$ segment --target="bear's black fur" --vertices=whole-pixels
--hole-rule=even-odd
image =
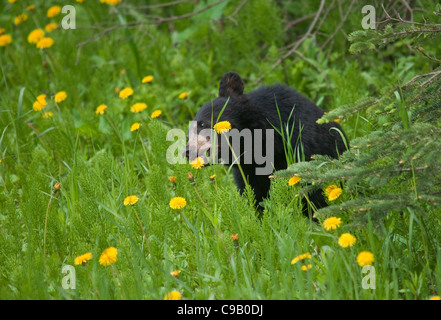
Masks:
[[[346,150],[346,146],[337,130],[330,130],[334,127],[343,132],[342,128],[335,122],[324,124],[317,124],[316,121],[323,116],[324,111],[298,92],[280,84],[269,86],[263,86],[244,95],[244,85],[240,76],[234,72],[228,72],[221,79],[219,89],[219,96],[202,107],[193,120],[197,122],[197,132],[204,128],[212,128],[224,106],[228,102],[218,121],[230,121],[231,127],[239,130],[246,129],[273,129],[273,125],[277,130],[281,130],[280,117],[285,131],[287,121],[290,129],[294,123],[294,129],[291,141],[293,148],[301,141],[302,160],[309,161],[314,154],[326,155],[336,158]],[[269,175],[256,175],[255,169],[260,166],[256,163],[241,164],[242,170],[254,192],[257,203],[267,197],[270,189],[270,182]],[[274,132],[274,170],[279,170],[287,168],[287,163],[282,138],[279,133]],[[238,166],[234,164],[233,169],[234,179],[241,194],[245,190],[245,184]],[[325,206],[326,202],[320,189],[308,196],[317,208]],[[186,151],[188,157],[190,148],[198,148],[188,143]],[[264,140],[261,145],[266,146]]]

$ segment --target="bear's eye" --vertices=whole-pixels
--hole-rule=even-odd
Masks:
[[[204,128],[205,127],[205,123],[201,122],[200,125],[201,128]]]

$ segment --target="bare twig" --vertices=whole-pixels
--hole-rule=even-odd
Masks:
[[[346,14],[342,17],[340,22],[336,29],[334,31],[328,38],[321,47],[323,49],[325,48],[328,43],[332,40],[337,33],[342,27],[344,23],[347,20],[349,13],[353,11],[351,11],[352,7],[356,1],[357,0],[352,0],[350,4],[348,9],[346,10]]]
[[[308,15],[307,15],[297,19],[289,22],[290,23],[287,23],[285,28],[284,31],[286,31],[295,25],[302,22],[307,20],[315,16],[317,14],[313,13]]]
[[[159,25],[166,22],[171,22],[192,17],[201,13],[227,0],[220,0],[193,12],[177,16],[166,17],[150,16],[147,17],[153,19],[149,21],[142,20],[140,21],[133,21],[129,22],[108,27],[104,29],[99,33],[95,35],[91,38],[78,44],[77,45],[77,57],[75,63],[76,66],[78,64],[81,51],[82,47],[90,43],[94,42],[98,40],[107,34],[117,29],[132,26],[138,26],[148,24],[154,24]]]
[[[238,24],[237,20],[232,17],[236,16],[243,7],[247,2],[249,0],[243,0],[242,3],[237,6],[234,12],[230,15],[226,17],[220,19],[224,20],[228,20],[226,19],[233,21],[237,26]]]
[[[416,47],[414,48],[423,54],[423,55],[429,59],[438,63],[441,63],[441,60],[436,58],[432,57],[425,53],[421,47]]]
[[[321,0],[321,2],[319,8],[316,13],[315,17],[308,29],[307,31],[286,54],[278,59],[273,65],[270,70],[271,71],[272,71],[278,67],[282,62],[295,52],[300,45],[309,37],[312,31],[316,24],[325,4],[326,0]],[[255,82],[256,83],[260,83],[265,75],[260,76]]]
[[[175,5],[189,2],[191,0],[176,0],[178,1],[174,1],[165,3],[156,4],[152,5],[134,6],[123,5],[119,6],[119,8],[124,9],[150,9],[161,8]]]
[[[410,80],[401,86],[401,88],[407,87],[408,86],[417,80],[423,78],[430,76],[432,76],[433,77],[429,78],[430,82],[433,81],[434,77],[439,77],[437,76],[441,75],[441,70],[437,71],[424,74],[418,75],[414,77]],[[428,80],[427,80],[421,84],[420,83],[420,87],[426,85]]]

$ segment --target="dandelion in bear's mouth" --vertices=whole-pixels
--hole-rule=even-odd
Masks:
[[[327,219],[323,222],[323,225],[326,231],[332,230],[336,230],[341,224],[341,218],[333,217],[331,217]]]
[[[124,199],[124,204],[125,206],[129,205],[133,205],[137,203],[139,199],[136,195],[132,195],[127,197]]]
[[[135,131],[139,129],[141,125],[139,122],[135,122],[131,127],[130,129],[132,132]]]
[[[345,233],[341,235],[338,241],[339,245],[344,248],[346,248],[352,246],[356,243],[356,238],[352,235],[348,233]]]
[[[171,199],[169,204],[170,208],[175,209],[181,209],[185,207],[187,203],[185,199],[186,198],[180,197],[175,197]]]
[[[135,103],[135,104],[131,106],[131,112],[136,113],[142,112],[143,110],[147,108],[147,104],[143,103]]]
[[[289,186],[292,186],[298,183],[301,179],[300,177],[294,176],[290,178],[288,182]]]
[[[77,265],[84,264],[88,263],[86,262],[92,259],[92,253],[89,252],[85,254],[79,256],[74,259],[74,264]]]
[[[374,261],[374,256],[371,252],[367,251],[361,251],[357,257],[357,263],[361,266],[371,265]]]
[[[125,99],[132,95],[133,95],[134,92],[133,89],[132,89],[128,87],[124,89],[119,92],[119,97],[123,99]]]
[[[114,247],[110,247],[106,249],[105,249],[101,255],[99,261],[100,264],[104,266],[108,266],[115,263],[117,260],[117,254],[118,252],[116,248]]]
[[[231,131],[231,123],[228,121],[223,121],[216,123],[213,128],[218,134],[220,134],[227,133],[230,129]]]
[[[191,166],[195,169],[199,169],[203,167],[204,165],[204,159],[201,157],[197,157],[197,158],[193,160],[190,162]]]
[[[106,109],[107,109],[107,105],[103,104],[102,104],[96,108],[96,114],[98,114],[103,115]]]

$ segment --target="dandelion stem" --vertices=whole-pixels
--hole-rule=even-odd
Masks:
[[[46,256],[46,242],[47,230],[48,218],[50,205],[54,194],[54,192],[52,192],[50,198],[47,208],[47,210],[45,220],[44,237],[44,256]]]
[[[238,161],[237,162],[237,165],[239,169],[243,179],[245,185],[247,186],[249,185],[244,173],[240,164],[238,160],[239,160],[234,151],[227,136],[225,136],[226,139],[230,149],[232,152],[234,158],[234,162]],[[223,134],[225,134],[224,132]]]
[[[148,250],[150,254],[151,255],[152,255],[148,239],[144,228],[138,214],[136,210],[135,209],[135,214],[139,223],[145,239]]]
[[[231,259],[224,242],[223,239],[222,234],[219,228],[215,225],[214,226],[218,234],[228,258],[228,259],[231,265]],[[201,202],[210,214],[213,216],[213,214],[207,206],[200,195],[195,185],[194,184],[194,189]]]
[[[145,147],[145,145],[143,141],[140,132],[138,135],[142,146],[143,148],[144,153],[146,158],[149,169],[151,170],[151,167],[147,151]]]

